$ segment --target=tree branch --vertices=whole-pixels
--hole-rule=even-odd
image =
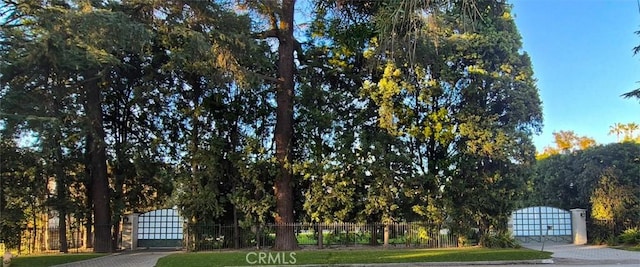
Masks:
[[[273,77],[269,76],[259,73],[245,69],[244,70],[245,72],[251,74],[249,75],[253,75],[257,77],[273,83],[278,83],[279,81],[278,79]]]
[[[307,61],[305,55],[304,55],[301,43],[296,39],[294,37],[294,49],[300,62],[305,62]]]
[[[17,24],[9,24],[13,21],[6,21],[6,24],[4,24],[0,25],[0,29],[5,28],[3,29],[8,29],[12,28],[21,27],[25,25],[21,23]]]
[[[279,38],[280,36],[278,29],[271,29],[269,30],[257,33],[254,34],[254,38],[258,39],[275,38]]]
[[[626,93],[622,95],[625,98],[629,98],[636,97],[640,99],[640,89],[637,89]]]

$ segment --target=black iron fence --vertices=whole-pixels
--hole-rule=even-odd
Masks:
[[[59,227],[29,227],[22,230],[21,237],[18,243],[14,245],[13,249],[20,254],[27,254],[50,253],[59,252],[62,246],[61,239],[61,232]],[[77,228],[72,228],[66,230],[66,246],[69,252],[79,252],[84,246],[85,248],[84,232]]]
[[[186,226],[184,245],[189,251],[202,251],[235,248],[269,248],[275,246],[276,231],[291,232],[293,237],[289,242],[295,242],[298,247],[334,247],[383,246],[433,248],[458,247],[458,238],[445,229],[439,229],[424,223],[395,223],[386,225],[379,223],[362,224],[358,223],[340,223],[324,224],[296,223],[288,225],[279,225],[271,224],[248,227],[243,227],[231,225],[209,225],[199,224]]]
[[[22,229],[21,235],[18,243],[6,248],[15,253],[24,255],[31,254],[36,254],[57,253],[63,250],[63,244],[66,244],[66,252],[71,253],[80,253],[93,251],[94,242],[92,235],[87,236],[87,230],[83,227],[68,227],[64,233],[60,231],[59,227],[53,227],[27,227]],[[108,246],[112,246],[115,249],[119,248],[123,236],[119,235],[115,238],[110,238],[101,242],[109,242]],[[5,244],[0,243],[0,251],[4,251]],[[63,233],[66,238],[61,238],[61,233]],[[105,227],[113,228],[111,225]],[[94,225],[94,229],[98,228]]]

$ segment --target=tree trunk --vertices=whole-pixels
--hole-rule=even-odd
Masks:
[[[98,80],[92,75],[86,75],[85,80],[84,89],[86,96],[85,108],[92,140],[90,144],[90,166],[92,185],[91,189],[93,198],[94,226],[94,252],[104,253],[108,252],[112,252],[111,231],[110,197],[109,186],[106,163],[105,138],[105,134],[103,124],[103,113],[101,103],[101,92],[98,84]]]
[[[375,223],[372,223],[371,234],[369,245],[373,246],[377,246],[378,244],[377,237],[378,239],[378,232],[379,224]]]
[[[54,149],[56,164],[55,162],[56,190],[56,200],[57,202],[56,209],[58,213],[58,221],[59,249],[61,253],[68,253],[67,226],[67,222],[66,218],[67,214],[67,198],[68,194],[67,181],[63,165],[61,141],[61,130],[59,125],[56,125],[53,139],[55,148]],[[60,101],[57,98],[56,101]]]
[[[67,214],[65,210],[64,209],[59,211],[58,210],[59,223],[58,227],[59,243],[59,252],[64,253],[68,253],[68,249],[67,230],[66,232],[67,226],[67,222],[66,218]]]
[[[62,124],[64,119],[60,113],[63,107],[62,92],[63,88],[60,88],[56,82],[53,82],[54,99],[53,100],[53,111],[56,121],[53,125],[52,140],[51,144],[53,151],[52,151],[55,163],[53,164],[56,187],[56,203],[55,208],[58,214],[58,230],[59,252],[66,253],[68,252],[67,229],[67,222],[66,220],[68,205],[67,201],[68,197],[67,178],[65,174],[62,141],[63,137],[62,128]],[[50,79],[55,80],[55,76]]]
[[[238,222],[237,209],[235,205],[234,204],[233,211],[233,217],[234,223],[233,227],[234,243],[234,249],[239,249],[240,245],[239,228]]]
[[[120,243],[120,237],[121,231],[120,226],[121,226],[120,222],[122,218],[121,214],[117,214],[114,218],[112,228],[113,229],[112,234],[111,240],[112,242],[112,250],[117,250],[122,248],[119,247]]]
[[[93,209],[92,179],[91,174],[91,143],[94,141],[90,133],[87,133],[86,139],[85,150],[85,180],[84,182],[86,198],[86,208],[88,212],[85,215],[85,233],[84,248],[93,248],[93,217],[91,212]]]
[[[295,0],[282,0],[282,14],[278,36],[279,42],[278,52],[279,56],[278,70],[279,80],[277,87],[276,98],[277,105],[276,112],[276,126],[274,135],[276,146],[276,156],[279,167],[279,171],[275,183],[276,212],[275,216],[276,230],[276,237],[274,249],[279,250],[292,250],[297,248],[297,244],[293,227],[294,220],[293,207],[292,172],[291,163],[293,128],[294,73],[294,65],[293,54],[295,42],[293,35],[293,23]]]
[[[31,241],[32,246],[31,246],[34,250],[38,250],[40,248],[38,247],[37,246],[37,239],[39,231],[38,232],[37,222],[37,218],[36,214],[33,214],[32,222],[34,227],[32,228],[34,229],[33,233],[33,237]],[[33,203],[33,201],[31,205],[32,210],[35,210]]]
[[[319,249],[323,249],[324,247],[323,241],[324,243],[323,236],[323,224],[321,223],[317,223],[318,227],[317,228],[317,233],[318,247]]]
[[[113,217],[112,227],[113,231],[112,236],[112,245],[114,249],[118,249],[120,233],[120,222],[122,218],[122,214],[125,207],[124,199],[124,195],[125,169],[124,156],[121,149],[117,149],[116,153],[117,161],[115,168],[115,177],[113,202],[113,209],[112,213]]]

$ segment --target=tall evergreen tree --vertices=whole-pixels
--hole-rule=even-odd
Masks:
[[[18,9],[25,14],[22,18],[23,27],[20,32],[4,31],[5,34],[21,34],[29,38],[7,38],[16,41],[10,44],[17,61],[11,63],[24,63],[26,59],[33,60],[34,68],[22,69],[12,68],[14,75],[2,76],[12,83],[17,83],[38,85],[43,84],[51,86],[57,100],[71,96],[83,107],[76,111],[85,116],[80,122],[84,123],[88,142],[87,150],[90,157],[90,181],[93,200],[95,227],[94,251],[107,252],[112,250],[110,202],[106,161],[105,134],[103,122],[102,95],[104,85],[100,83],[110,66],[119,65],[118,53],[124,49],[142,49],[148,35],[143,26],[131,21],[124,13],[111,11],[100,4],[82,1],[75,5],[62,1],[58,2],[42,4],[34,3],[22,3]],[[27,73],[35,70],[55,79],[35,80]],[[20,86],[11,86],[9,90],[20,90]],[[65,96],[64,88],[72,88]],[[22,81],[16,77],[26,77]],[[25,41],[19,44],[18,40]]]
[[[424,38],[416,39],[413,46],[416,52],[409,59],[401,46],[391,55],[374,45],[371,57],[385,63],[380,79],[365,83],[364,90],[379,107],[379,125],[395,136],[410,141],[419,176],[414,185],[422,190],[415,195],[425,197],[414,204],[414,211],[434,210],[427,206],[443,207],[452,218],[475,218],[475,223],[485,232],[491,227],[506,229],[506,216],[512,208],[511,204],[521,191],[518,181],[531,164],[534,151],[531,141],[531,134],[539,130],[541,119],[540,102],[532,75],[531,64],[527,55],[520,52],[521,42],[507,5],[499,1],[475,1],[477,16],[482,19],[473,19],[466,11],[466,1],[436,4],[431,12],[417,14],[423,18]],[[468,197],[479,199],[475,189],[487,198],[476,202]],[[443,198],[449,203],[446,207],[434,200]]]

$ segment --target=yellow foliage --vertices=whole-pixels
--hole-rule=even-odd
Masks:
[[[329,59],[329,64],[330,64],[339,68],[343,68],[343,69],[347,67],[348,66],[346,61],[334,58],[330,58],[332,59]]]
[[[401,84],[406,85],[403,83],[398,81],[398,79],[402,74],[401,70],[395,67],[394,63],[388,63],[385,67],[383,74],[383,76],[377,84],[377,86],[373,86],[369,81],[364,83],[363,90],[370,92],[373,100],[380,106],[379,111],[379,117],[378,121],[380,126],[388,131],[392,134],[397,135],[398,133],[396,127],[397,119],[394,107],[394,97],[401,92],[402,88]]]
[[[512,72],[512,68],[511,65],[507,64],[503,64],[500,66],[500,70],[508,74],[509,74]]]
[[[592,203],[592,216],[594,219],[601,220],[610,220],[614,219],[613,216],[613,211],[608,207],[606,207],[605,203],[599,201]]]
[[[522,72],[518,74],[515,78],[516,81],[524,81],[528,79],[529,79],[529,77],[526,73]]]
[[[373,58],[373,57],[375,54],[375,50],[373,49],[366,49],[363,53],[363,55],[365,59],[369,59]]]
[[[395,67],[393,63],[388,63],[385,67],[383,75],[383,79],[387,77],[391,77],[394,76],[395,72]]]
[[[629,207],[637,205],[635,193],[633,187],[624,186],[620,184],[617,175],[613,169],[606,169],[602,175],[595,189],[589,198],[592,205],[592,216],[594,219],[605,220],[617,220],[622,217],[624,213],[629,212]]]
[[[475,65],[472,65],[467,68],[468,73],[471,74],[486,75],[488,72],[486,70],[479,66]]]
[[[509,13],[511,12],[504,12],[502,16],[501,17],[502,19],[507,20],[511,20],[512,18],[511,14]]]
[[[458,34],[452,34],[450,38],[450,39],[454,41],[457,40],[468,41],[476,39],[480,37],[480,35],[475,33],[464,32],[466,33]]]
[[[544,148],[543,152],[537,154],[536,157],[537,160],[542,160],[547,158],[551,156],[552,155],[559,154],[559,150],[548,146]]]

